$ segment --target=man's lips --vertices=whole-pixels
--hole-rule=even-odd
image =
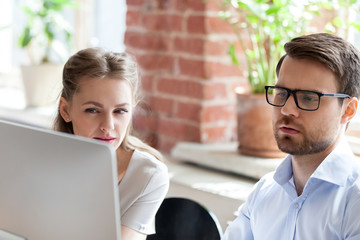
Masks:
[[[102,141],[110,143],[114,142],[116,138],[112,137],[94,137],[93,139]]]
[[[280,126],[279,130],[284,133],[287,134],[294,135],[292,134],[297,134],[301,131],[296,130],[298,129],[293,128],[290,126]]]

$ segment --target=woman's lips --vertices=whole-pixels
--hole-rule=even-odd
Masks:
[[[291,127],[287,126],[281,126],[280,129],[280,131],[286,134],[292,135],[300,133],[299,132],[299,131]]]
[[[112,143],[114,142],[116,138],[110,137],[94,137],[95,140],[103,141],[111,144]]]

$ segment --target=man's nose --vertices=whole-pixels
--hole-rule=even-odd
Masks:
[[[286,104],[282,107],[281,108],[281,113],[284,115],[289,116],[293,116],[297,117],[299,113],[299,109],[296,104],[295,100],[295,96],[292,94],[290,94],[290,95],[285,103]]]

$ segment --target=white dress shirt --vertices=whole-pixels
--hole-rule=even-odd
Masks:
[[[294,185],[291,156],[287,156],[274,173],[267,174],[257,183],[246,201],[239,209],[239,216],[228,226],[222,240],[249,240],[253,239],[260,240],[333,240],[344,239],[351,240],[360,239],[360,180],[359,175],[360,171],[356,160],[347,142],[343,140],[338,145],[324,160],[310,177],[305,186],[302,194],[298,196]]]

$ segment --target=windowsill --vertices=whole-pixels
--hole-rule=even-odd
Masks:
[[[261,158],[242,155],[237,151],[237,142],[227,143],[213,143],[209,144],[199,143],[181,142],[176,145],[171,152],[171,156],[181,161],[187,162],[233,174],[254,179],[258,179],[267,173],[275,170],[278,165],[283,159],[275,159]]]
[[[180,142],[172,150],[171,156],[179,161],[190,163],[228,173],[257,180],[266,174],[275,170],[280,163],[282,162],[283,158],[273,159],[267,158],[263,158],[241,155],[237,150],[237,142],[229,143],[214,143],[208,144],[200,143]],[[360,164],[360,139],[352,136],[347,136],[346,138],[350,145]]]
[[[9,73],[0,73],[0,119],[42,127],[46,128],[50,128],[57,109],[56,106],[47,106],[35,108],[30,108],[26,106],[26,100],[20,73],[18,69],[16,69]]]

